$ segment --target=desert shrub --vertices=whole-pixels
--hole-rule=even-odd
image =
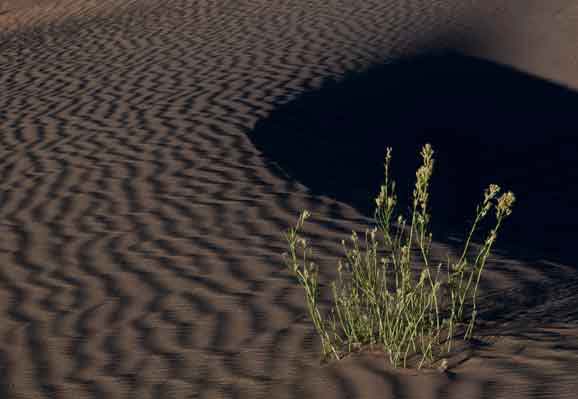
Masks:
[[[512,192],[500,193],[500,187],[492,183],[485,191],[483,201],[476,207],[476,215],[459,257],[434,266],[430,254],[432,235],[430,231],[429,189],[434,163],[432,147],[427,143],[421,150],[422,164],[417,170],[409,220],[400,215],[393,219],[397,201],[394,182],[389,178],[392,149],[387,147],[385,159],[385,178],[375,202],[375,226],[366,230],[362,240],[355,231],[348,240],[341,240],[345,256],[337,262],[338,279],[330,284],[334,304],[326,318],[321,314],[318,302],[319,292],[318,267],[312,260],[312,250],[301,234],[306,220],[311,216],[307,210],[301,213],[295,226],[287,230],[285,236],[290,250],[284,255],[287,266],[304,288],[309,315],[321,340],[324,359],[340,359],[348,353],[365,348],[379,348],[387,354],[392,365],[406,367],[408,355],[419,354],[418,368],[433,362],[436,353],[450,352],[459,325],[464,340],[472,338],[477,316],[477,297],[481,274],[504,219],[510,215],[515,198]],[[474,257],[470,256],[473,234],[493,208],[495,212],[495,222]],[[411,266],[420,267],[417,272]]]

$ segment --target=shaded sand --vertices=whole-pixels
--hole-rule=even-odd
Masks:
[[[0,12],[0,398],[574,398],[578,389],[578,280],[572,244],[576,225],[576,120],[571,116],[578,99],[578,74],[574,65],[578,32],[575,1],[528,1],[515,6],[505,1],[359,1],[219,0],[105,1],[6,1]],[[381,153],[387,144],[396,147],[400,182],[410,178],[419,145],[428,138],[439,151],[439,176],[432,195],[446,222],[434,222],[439,235],[456,237],[436,243],[437,256],[454,249],[466,217],[483,186],[495,179],[519,193],[519,216],[513,215],[482,283],[482,313],[476,341],[450,356],[448,373],[390,370],[381,356],[356,355],[324,367],[319,364],[320,345],[308,320],[302,291],[286,271],[279,255],[285,248],[281,233],[305,207],[315,215],[307,230],[316,247],[323,281],[335,277],[333,258],[340,253],[338,243],[351,229],[362,230],[369,221],[367,201],[374,195],[381,171]]]

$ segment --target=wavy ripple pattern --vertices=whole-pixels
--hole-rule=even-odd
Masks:
[[[468,14],[467,2],[455,0],[306,1],[302,0],[174,0],[110,2],[68,8],[61,1],[48,22],[38,16],[48,11],[21,11],[0,35],[0,364],[3,398],[287,398],[329,396],[338,398],[415,397],[410,377],[386,371],[380,361],[351,359],[326,369],[317,364],[319,344],[306,317],[302,292],[285,271],[279,255],[284,249],[281,233],[304,207],[317,215],[310,232],[319,241],[321,261],[340,252],[336,244],[344,232],[363,227],[364,218],[347,205],[310,194],[305,186],[274,174],[246,136],[258,120],[265,117],[276,107],[331,78],[435,45],[450,32],[461,30]],[[552,355],[561,344],[576,349],[576,329],[561,337],[531,345],[532,336],[518,338],[526,352],[481,357],[482,367],[455,377],[425,376],[422,397],[542,397],[547,393],[571,397],[570,385],[575,379],[577,352]],[[535,352],[548,353],[548,370],[537,370]],[[334,270],[323,270],[323,278],[334,276]]]

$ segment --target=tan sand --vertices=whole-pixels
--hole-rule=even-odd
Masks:
[[[478,345],[450,356],[448,373],[391,370],[380,356],[359,355],[325,366],[318,364],[320,345],[308,319],[302,290],[286,271],[279,255],[285,248],[281,233],[305,207],[313,212],[315,221],[307,230],[315,237],[324,281],[336,275],[330,261],[339,250],[337,243],[351,229],[362,230],[370,220],[356,208],[274,171],[271,161],[250,141],[251,130],[281,104],[320,86],[322,80],[435,48],[451,48],[513,66],[532,74],[578,89],[578,8],[574,0],[532,0],[521,2],[494,0],[326,0],[134,0],[126,1],[4,0],[0,12],[0,398],[483,398],[575,398],[578,391],[578,324],[575,264],[546,263],[503,255],[492,257],[482,288],[484,295],[499,290],[504,296],[485,298],[484,307],[510,297],[509,320],[498,317],[481,328]]]

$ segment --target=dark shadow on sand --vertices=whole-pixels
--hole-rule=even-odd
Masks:
[[[440,54],[420,57],[375,68],[367,72],[326,84],[322,89],[306,94],[274,111],[270,117],[259,122],[250,137],[272,165],[307,186],[315,193],[330,196],[353,206],[368,216],[372,215],[375,197],[383,176],[383,157],[387,146],[393,147],[393,174],[398,184],[398,195],[406,208],[419,161],[419,148],[429,141],[437,154],[431,193],[434,239],[439,242],[452,235],[464,236],[485,187],[492,182],[515,192],[518,200],[513,213],[501,232],[496,249],[522,260],[547,260],[576,266],[575,238],[578,228],[578,93],[501,65],[455,54]]]

